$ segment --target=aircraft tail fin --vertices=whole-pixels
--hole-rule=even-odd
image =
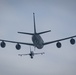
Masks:
[[[31,52],[31,45],[30,47],[30,54]]]
[[[33,13],[33,17],[34,25],[34,33],[30,33],[24,32],[19,32],[17,33],[24,34],[32,35],[37,34],[35,33],[39,34],[42,34],[52,31],[50,30],[37,33],[37,31],[36,33],[36,29],[35,18],[35,13]]]
[[[35,13],[33,13],[33,17],[34,25],[34,33],[36,33],[36,29],[35,18]]]

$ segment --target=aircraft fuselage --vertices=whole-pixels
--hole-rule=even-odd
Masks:
[[[29,55],[30,55],[31,59],[32,57],[33,59],[34,53],[32,50]]]
[[[38,49],[42,49],[44,45],[43,44],[44,42],[42,38],[39,34],[35,34],[32,36],[32,40],[34,44],[34,46],[38,48]]]

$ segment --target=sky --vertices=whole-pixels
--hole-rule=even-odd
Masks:
[[[51,30],[51,32],[44,34],[41,35],[45,43],[46,42],[56,40],[67,37],[71,36],[76,35],[76,1],[74,0],[0,0],[0,39],[16,41],[29,43],[32,42],[31,37],[33,36],[27,35],[22,35],[17,33],[18,31],[29,32],[34,32],[33,23],[33,12],[35,13],[36,21],[36,26],[37,32],[39,32],[47,30]],[[30,50],[29,46],[25,45],[21,45],[21,50],[16,50],[15,45],[17,44],[7,43],[5,48],[1,48],[0,46],[0,75],[76,75],[76,43],[75,45],[71,45],[70,43],[70,39],[68,40],[62,41],[62,46],[60,49],[56,47],[56,43],[44,46],[44,48],[39,50],[40,49],[36,49],[35,52],[45,52],[45,54],[43,55],[34,56],[33,60],[32,58],[31,60],[29,56],[27,56],[19,57],[18,54],[26,53],[26,54],[30,52]],[[32,50],[35,50],[33,49],[35,48],[31,47]],[[75,37],[74,39],[76,39]]]

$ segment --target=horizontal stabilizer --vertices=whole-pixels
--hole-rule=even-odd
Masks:
[[[30,54],[19,54],[17,55],[22,56],[28,55]]]
[[[24,32],[17,32],[21,34],[33,35],[34,35],[34,33],[30,33]]]
[[[49,31],[45,31],[37,33],[38,34],[43,34],[49,32],[51,32],[51,30],[47,30]]]

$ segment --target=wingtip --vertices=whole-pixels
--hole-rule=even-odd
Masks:
[[[18,32],[16,33],[20,33],[22,32]]]
[[[18,56],[23,56],[20,54],[18,54]]]

